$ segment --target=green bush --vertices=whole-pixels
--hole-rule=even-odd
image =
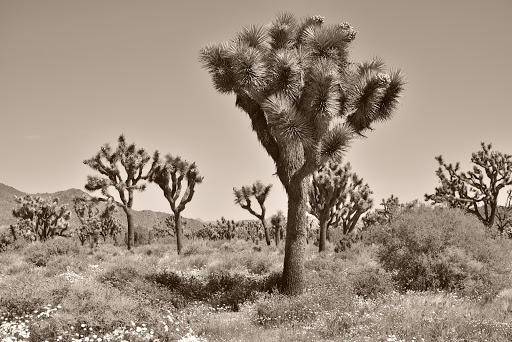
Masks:
[[[124,286],[128,283],[133,282],[141,277],[140,270],[132,265],[120,264],[115,264],[103,272],[98,276],[98,280],[102,283],[106,283],[110,284],[115,287],[120,288]]]
[[[45,242],[35,242],[29,245],[24,251],[25,259],[30,262],[37,266],[46,266],[48,262],[52,257],[60,255],[78,255],[80,250],[78,244],[74,241],[68,238],[57,237],[48,240]]]
[[[505,264],[511,260],[509,251],[504,248],[503,242],[492,238],[484,226],[475,218],[457,209],[422,207],[405,210],[390,224],[379,226],[371,233],[370,239],[380,245],[377,255],[384,268],[393,274],[393,279],[401,290],[413,290],[417,291],[432,290],[454,290],[466,293],[471,292],[479,293],[485,289],[493,288],[492,293],[499,291],[505,276]]]
[[[309,275],[307,282],[307,288],[306,292],[298,296],[292,297],[285,296],[278,294],[273,294],[256,304],[257,323],[267,327],[292,326],[296,324],[303,325],[314,321],[323,313],[331,311],[336,312],[341,308],[345,311],[350,311],[353,306],[353,291],[351,285],[342,277],[328,270],[318,272],[314,272],[315,276]]]
[[[364,298],[369,298],[373,299],[382,294],[386,294],[392,292],[394,287],[392,277],[390,274],[382,270],[368,267],[357,271],[349,277],[355,294]]]

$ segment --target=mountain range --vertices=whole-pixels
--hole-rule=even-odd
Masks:
[[[20,197],[28,194],[0,182],[0,226],[7,226],[16,222],[17,220],[12,214],[12,210],[16,207],[17,203],[14,196]],[[75,227],[80,224],[77,216],[73,209],[73,197],[82,197],[91,198],[91,195],[79,189],[72,188],[64,191],[60,191],[52,193],[38,193],[30,195],[53,199],[59,198],[59,204],[66,204],[71,213],[70,226]],[[134,210],[133,213],[135,225],[139,225],[144,227],[151,228],[155,226],[165,226],[165,219],[171,215],[169,213],[157,212],[149,210],[144,210],[138,211]],[[184,218],[182,219],[187,222],[187,228],[192,229],[199,229],[203,227],[203,223],[200,220]],[[122,209],[118,208],[116,214],[126,227],[126,216]]]

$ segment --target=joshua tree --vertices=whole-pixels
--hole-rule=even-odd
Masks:
[[[150,182],[154,182],[162,189],[164,196],[170,204],[171,209],[174,214],[174,223],[178,254],[181,254],[183,246],[183,229],[182,225],[181,214],[185,207],[192,199],[195,192],[195,186],[203,181],[203,177],[201,177],[195,163],[190,164],[179,157],[174,157],[167,153],[163,161],[159,156],[157,151],[154,157],[154,166],[148,178]],[[186,189],[181,198],[183,183],[184,179],[187,182]]]
[[[86,241],[95,229],[99,229],[101,225],[99,215],[99,210],[97,207],[95,202],[87,200],[84,195],[84,197],[77,197],[73,198],[73,203],[75,212],[80,222],[80,226],[76,232],[77,236],[80,241],[82,246],[84,245]]]
[[[128,224],[128,230],[127,247],[130,251],[134,241],[133,230],[134,226],[132,210],[134,194],[135,191],[144,191],[146,188],[145,180],[156,164],[154,162],[151,168],[145,176],[143,172],[145,167],[151,159],[147,152],[143,148],[139,149],[133,144],[127,144],[124,135],[120,135],[117,148],[114,150],[109,144],[105,144],[95,156],[82,162],[101,174],[101,176],[88,176],[85,189],[89,191],[101,190],[101,193],[107,198],[113,198],[109,191],[109,187],[114,187],[118,192],[121,202],[121,206],[126,215]]]
[[[264,185],[261,181],[257,180],[253,185],[249,186],[243,186],[241,189],[233,188],[235,199],[235,203],[259,219],[262,225],[267,245],[271,244],[270,234],[265,219],[266,209],[264,203],[267,198],[272,187],[272,184]],[[251,206],[251,197],[254,197],[258,203],[261,209],[261,213],[257,214]]]
[[[338,163],[330,162],[314,173],[311,186],[309,192],[309,201],[311,212],[319,221],[320,234],[319,239],[319,252],[325,251],[325,242],[328,237],[329,228],[341,225],[345,235],[352,233],[361,215],[371,208],[373,202],[370,196],[372,193],[367,183],[363,185],[363,180],[354,173],[352,173],[350,163],[343,165]]]
[[[305,282],[304,268],[306,236],[306,213],[309,179],[313,172],[329,160],[339,161],[354,136],[360,136],[371,127],[373,122],[390,119],[404,85],[400,71],[385,74],[383,61],[377,59],[371,62],[360,64],[351,63],[348,58],[348,50],[357,33],[347,23],[332,25],[324,24],[324,17],[315,16],[299,20],[289,13],[283,13],[267,26],[251,26],[242,30],[229,42],[204,46],[200,53],[200,60],[211,75],[215,89],[222,93],[235,93],[236,105],[248,114],[257,137],[275,163],[276,172],[288,195],[288,213],[282,291],[292,296],[303,292]]]
[[[492,227],[494,223],[498,207],[498,200],[499,192],[505,187],[512,184],[512,156],[498,151],[491,151],[492,145],[481,142],[482,150],[472,154],[471,161],[474,165],[472,171],[464,172],[459,172],[460,168],[460,164],[446,164],[441,156],[435,157],[440,166],[436,173],[439,178],[441,185],[435,189],[435,193],[430,195],[425,194],[425,200],[429,200],[435,203],[445,203],[452,207],[461,208],[472,214],[476,215],[486,226]]]
[[[30,195],[26,195],[22,197],[15,197],[18,206],[13,209],[12,213],[14,217],[18,218],[17,228],[22,231],[22,235],[37,240],[44,241],[55,236],[69,236],[68,231],[71,214],[66,205],[58,205],[58,197],[52,200],[51,198],[45,199],[41,197],[34,197]]]
[[[285,233],[286,222],[286,218],[281,210],[279,210],[276,214],[271,217],[271,223],[274,229],[274,234],[276,246],[278,246]]]

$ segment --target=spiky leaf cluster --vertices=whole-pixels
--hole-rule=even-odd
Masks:
[[[71,213],[67,208],[66,204],[60,206],[58,198],[51,199],[51,198],[46,199],[41,197],[37,197],[29,195],[15,198],[17,205],[12,212],[13,216],[19,219],[17,226],[17,230],[22,231],[22,235],[36,240],[45,241],[50,238],[57,236],[69,236],[69,221],[71,217]]]
[[[453,207],[461,208],[477,216],[485,225],[492,226],[496,215],[499,192],[505,187],[512,184],[512,156],[501,152],[492,150],[492,144],[486,144],[482,142],[480,151],[472,153],[471,162],[474,164],[473,169],[467,172],[460,172],[460,164],[446,164],[441,156],[436,157],[439,167],[436,173],[441,184],[435,188],[435,193],[430,195],[426,194],[425,199],[437,203],[443,203]]]
[[[387,73],[383,62],[379,59],[361,64],[352,63],[348,58],[349,47],[357,34],[349,24],[326,24],[323,17],[315,16],[299,20],[291,14],[283,13],[266,26],[251,26],[244,29],[228,42],[207,45],[200,51],[200,60],[211,75],[215,89],[223,93],[234,93],[237,97],[237,105],[249,114],[258,137],[279,168],[280,161],[291,143],[300,145],[312,172],[329,159],[339,161],[353,136],[371,128],[372,123],[389,119],[397,105],[399,97],[403,90],[404,80],[400,71]],[[286,177],[279,175],[284,186],[288,186]]]

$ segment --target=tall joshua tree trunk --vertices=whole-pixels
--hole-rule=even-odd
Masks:
[[[176,212],[174,216],[175,230],[177,246],[177,253],[180,254],[182,253],[183,245],[183,235],[182,222],[180,214],[180,212]]]
[[[321,219],[319,219],[319,252],[322,252],[326,250],[326,243],[328,226],[327,217],[321,216]]]
[[[123,211],[125,212],[127,219],[127,250],[131,250],[134,244],[133,220],[133,215],[132,211],[128,206],[124,205],[123,206]]]
[[[301,179],[296,181],[292,180],[288,189],[288,207],[287,230],[285,246],[285,256],[282,283],[282,287],[285,293],[289,295],[296,295],[302,293],[305,286],[304,268],[306,239],[306,226],[307,222],[306,217],[308,195],[307,191],[308,187],[308,179]]]

